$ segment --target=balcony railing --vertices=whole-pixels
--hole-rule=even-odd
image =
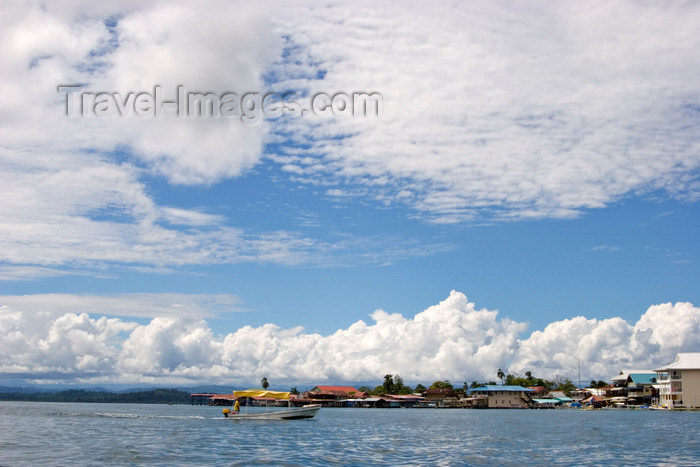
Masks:
[[[657,383],[666,383],[672,381],[681,381],[682,379],[682,374],[680,373],[672,373],[666,374],[660,373],[662,374],[657,374]]]

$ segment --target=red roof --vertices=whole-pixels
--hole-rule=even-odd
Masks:
[[[325,396],[338,397],[352,397],[359,398],[366,397],[367,394],[351,386],[341,386],[319,385],[304,394],[314,397],[321,397]]]
[[[424,397],[411,394],[407,395],[385,394],[382,396],[397,400],[413,401],[415,400],[416,401],[425,399]]]
[[[209,394],[210,398],[213,399],[218,399],[231,400],[235,399],[235,396],[232,394]]]

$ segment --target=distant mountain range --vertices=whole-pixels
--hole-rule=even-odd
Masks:
[[[114,386],[110,388],[104,387],[91,387],[59,385],[53,385],[51,386],[0,386],[0,394],[16,393],[17,394],[29,394],[46,393],[50,394],[72,390],[79,390],[87,392],[97,392],[123,394],[141,392],[158,389],[164,389],[161,387],[120,387]],[[213,385],[203,385],[199,386],[168,388],[189,393],[205,393],[230,394],[233,390],[233,386]]]

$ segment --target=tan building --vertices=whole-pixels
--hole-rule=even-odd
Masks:
[[[529,394],[534,392],[530,389],[520,386],[498,385],[485,385],[469,391],[471,395],[486,397],[488,401],[488,408],[528,408],[532,403],[532,399]]]
[[[659,390],[659,405],[664,405],[671,409],[676,408],[695,408],[699,407],[700,401],[700,352],[682,353],[677,354],[675,361],[669,364],[655,370],[657,374],[657,382]]]

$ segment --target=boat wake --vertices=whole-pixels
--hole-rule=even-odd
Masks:
[[[115,413],[106,412],[104,413],[97,412],[93,413],[71,412],[58,412],[53,415],[60,417],[73,417],[96,418],[130,419],[163,419],[186,420],[191,420],[206,419],[207,417],[193,415],[189,416],[162,415],[148,414]]]

